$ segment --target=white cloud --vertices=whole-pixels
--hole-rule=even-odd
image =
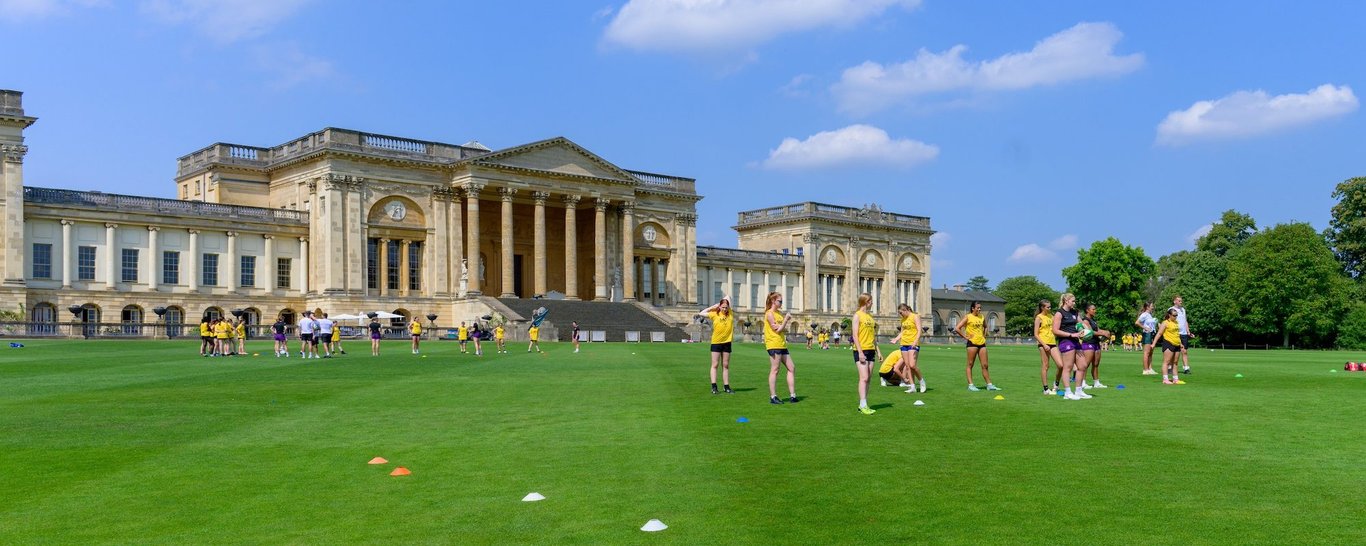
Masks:
[[[1263,90],[1239,91],[1215,100],[1197,102],[1187,109],[1170,112],[1157,128],[1157,143],[1168,145],[1177,145],[1199,140],[1245,137],[1269,133],[1348,114],[1358,109],[1358,100],[1350,87],[1324,84],[1304,94],[1289,94],[1270,96]]]
[[[1067,250],[1077,247],[1078,236],[1074,234],[1067,234],[1056,239],[1049,243],[1049,248],[1059,251]]]
[[[1201,238],[1208,234],[1212,229],[1213,225],[1212,223],[1201,226],[1187,237],[1188,242],[1193,245]]]
[[[1123,75],[1136,70],[1144,64],[1144,54],[1114,55],[1114,47],[1123,35],[1113,24],[1084,22],[1039,41],[1030,51],[1007,54],[989,61],[965,61],[962,57],[968,46],[957,45],[942,53],[934,53],[922,48],[915,58],[898,64],[886,65],[870,61],[844,70],[840,81],[831,87],[842,111],[859,115],[868,114],[921,95],[960,90],[1003,90],[1020,89],[1092,78]]]
[[[638,50],[674,52],[708,52],[741,51],[751,48],[783,34],[825,27],[846,27],[880,14],[893,5],[911,9],[919,5],[920,0],[631,0],[620,8],[604,32],[604,42]]]
[[[264,46],[255,48],[255,60],[257,68],[271,76],[268,86],[276,90],[283,90],[309,83],[331,79],[337,75],[334,65],[331,61],[313,56],[303,51],[299,44],[291,42],[268,47]]]
[[[790,81],[779,89],[781,93],[790,97],[804,97],[810,95],[804,85],[812,79],[812,75],[808,74],[799,74],[791,79]]]
[[[1059,256],[1053,251],[1034,243],[1030,243],[1016,248],[1007,261],[1013,263],[1036,263],[1050,261],[1055,259]]]
[[[790,137],[784,139],[776,149],[771,150],[769,156],[763,163],[763,167],[770,169],[793,169],[816,168],[855,164],[860,165],[875,165],[908,168],[934,159],[939,153],[939,147],[918,141],[906,139],[891,139],[885,131],[876,127],[858,124],[833,131],[820,132],[801,141]]]
[[[614,6],[608,5],[596,11],[592,16],[590,20],[593,22],[597,22],[610,16],[614,12],[615,8]]]
[[[0,21],[19,22],[69,14],[74,9],[108,5],[107,0],[0,0]]]
[[[203,34],[213,40],[224,44],[262,35],[281,22],[292,16],[314,0],[144,0],[141,5],[142,11],[170,24],[192,24]]]
[[[949,244],[952,238],[951,234],[947,232],[941,231],[930,236],[930,243],[933,250],[943,251],[949,249]]]

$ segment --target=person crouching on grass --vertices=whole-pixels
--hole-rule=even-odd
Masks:
[[[786,365],[787,371],[787,381],[789,389],[789,402],[796,403],[800,400],[795,396],[795,366],[788,350],[784,333],[788,319],[781,314],[782,297],[779,292],[774,291],[769,293],[766,299],[766,308],[763,324],[763,335],[766,349],[770,358],[771,369],[769,377],[770,397],[770,404],[784,404],[776,395],[776,379],[780,365]]]
[[[700,311],[696,316],[703,316],[709,319],[712,324],[711,346],[710,355],[711,365],[710,369],[711,393],[718,394],[717,381],[717,366],[721,365],[724,390],[726,394],[734,393],[729,384],[729,367],[732,348],[734,320],[734,314],[730,311],[730,299],[722,297],[718,303]]]
[[[534,348],[537,353],[543,352],[539,346],[539,326],[531,325],[528,330],[529,341],[527,353],[531,353]]]

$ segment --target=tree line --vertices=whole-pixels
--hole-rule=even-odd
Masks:
[[[1328,227],[1320,233],[1307,223],[1292,222],[1259,229],[1252,216],[1228,209],[1191,250],[1182,250],[1152,260],[1139,246],[1130,246],[1111,236],[1078,250],[1076,263],[1061,270],[1069,292],[1075,293],[1080,303],[1095,303],[1101,328],[1128,333],[1138,330],[1133,324],[1143,301],[1153,301],[1159,313],[1181,294],[1197,342],[1204,345],[1252,343],[1302,347],[1366,349],[1366,232],[1366,176],[1340,182],[1331,196],[1336,200]],[[1030,335],[1037,302],[1045,298],[1057,304],[1059,292],[1031,275],[1006,278],[990,291],[1006,300],[1007,334]],[[986,279],[974,276],[975,286],[986,287]]]

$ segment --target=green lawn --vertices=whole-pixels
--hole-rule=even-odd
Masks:
[[[767,358],[757,345],[736,346],[732,396],[707,392],[707,345],[588,345],[577,355],[565,344],[547,344],[546,354],[462,356],[453,342],[426,343],[427,358],[412,356],[403,342],[388,342],[379,359],[355,341],[348,357],[309,361],[271,358],[268,341],[251,344],[263,357],[199,359],[194,342],[32,341],[0,353],[0,543],[336,543],[340,542],[784,544],[1025,543],[1366,543],[1361,503],[1366,486],[1362,426],[1366,373],[1328,372],[1366,353],[1195,351],[1188,386],[1164,386],[1139,372],[1137,353],[1106,354],[1101,377],[1112,387],[1078,403],[1038,394],[1038,356],[1032,348],[992,347],[993,376],[1006,400],[964,390],[962,348],[926,347],[921,360],[931,391],[915,395],[873,385],[874,416],[856,414],[855,371],[846,350],[794,350],[801,403],[772,407],[767,401]],[[671,526],[661,534],[638,531],[652,517]],[[549,498],[532,504],[519,500],[533,490]],[[388,476],[400,464],[411,476]],[[367,465],[377,455],[391,464]]]

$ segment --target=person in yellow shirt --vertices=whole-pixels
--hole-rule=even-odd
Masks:
[[[1040,301],[1036,310],[1034,325],[1033,329],[1041,358],[1041,377],[1044,395],[1055,395],[1063,372],[1062,356],[1057,347],[1057,339],[1053,332],[1053,314],[1051,310],[1051,301],[1045,299]],[[1050,358],[1057,368],[1056,375],[1050,388],[1049,377]]]
[[[505,344],[505,331],[503,326],[500,324],[494,328],[494,335],[497,353],[506,353]]]
[[[231,347],[229,338],[232,327],[226,319],[220,319],[214,327],[216,352],[219,356],[226,356]]]
[[[539,326],[531,325],[528,330],[529,341],[528,348],[528,353],[532,352],[533,347],[538,354],[543,352],[539,346]]]
[[[806,349],[808,350],[812,349],[813,343],[815,336],[813,330],[809,329],[805,331]]]
[[[467,343],[469,339],[469,330],[464,322],[462,320],[457,330],[457,337],[459,344],[461,353],[465,354],[467,350]]]
[[[905,383],[897,383],[896,386],[909,387],[906,392],[916,392],[916,380],[919,380],[919,392],[926,392],[926,386],[924,378],[918,367],[920,324],[918,316],[908,305],[903,303],[898,306],[897,311],[900,318],[900,332],[896,340],[899,346],[899,361],[901,365],[901,377],[905,378]]]
[[[1161,374],[1163,379],[1163,384],[1170,385],[1182,385],[1186,383],[1178,378],[1177,365],[1181,351],[1180,325],[1177,319],[1179,313],[1174,307],[1168,309],[1163,320],[1158,326],[1153,346],[1162,348],[1163,361]]]
[[[732,350],[734,319],[730,299],[722,297],[719,302],[697,313],[697,317],[706,317],[712,323],[711,346],[710,352],[711,358],[710,377],[712,394],[718,394],[717,381],[717,367],[721,365],[724,390],[726,394],[734,393],[729,384],[729,367]]]
[[[420,354],[420,348],[419,346],[422,329],[419,316],[415,314],[411,320],[409,326],[409,330],[411,341],[411,350],[414,355]]]
[[[239,318],[235,324],[235,328],[233,333],[237,344],[237,353],[239,354],[246,355],[245,347],[246,331],[246,325],[245,320]]]
[[[200,353],[202,357],[209,357],[214,351],[214,338],[212,330],[212,321],[205,315],[199,326],[201,341]]]
[[[867,405],[867,393],[872,374],[872,366],[881,361],[881,353],[876,341],[876,325],[868,311],[872,301],[872,296],[868,293],[863,293],[858,296],[858,306],[852,318],[852,331],[851,342],[853,347],[854,361],[858,370],[859,381],[858,386],[859,402],[858,411],[866,415],[871,415],[877,411]]]
[[[787,382],[789,389],[789,402],[794,403],[800,402],[795,393],[795,367],[786,343],[785,335],[788,319],[781,312],[783,301],[782,295],[775,291],[769,293],[766,298],[765,313],[763,322],[765,347],[770,358],[771,369],[769,377],[770,397],[770,404],[781,404],[785,403],[776,396],[776,380],[778,372],[780,366],[785,365],[787,370]]]
[[[973,383],[973,370],[974,364],[980,356],[982,374],[988,391],[1002,390],[995,386],[990,379],[988,365],[988,356],[984,331],[984,319],[981,313],[981,304],[977,301],[972,301],[969,306],[969,313],[962,318],[955,327],[953,332],[966,341],[967,362],[966,373],[969,391],[980,391]]]

